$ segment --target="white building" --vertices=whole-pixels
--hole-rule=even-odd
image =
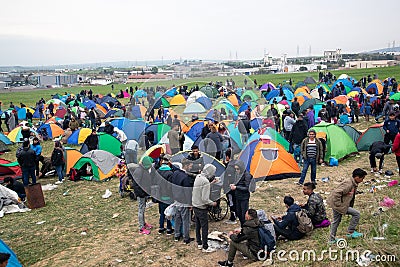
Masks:
[[[337,62],[337,61],[342,59],[341,50],[342,49],[335,49],[337,50],[324,51],[324,58],[326,61]]]

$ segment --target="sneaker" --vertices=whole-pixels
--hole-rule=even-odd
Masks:
[[[175,236],[174,239],[175,242],[179,242],[181,238],[180,236]]]
[[[56,181],[55,184],[58,185],[63,183],[63,181]]]
[[[233,265],[233,263],[229,263],[228,260],[224,260],[226,261],[218,261],[219,266],[227,266],[232,267]]]
[[[337,243],[338,238],[336,238],[333,240],[328,241],[329,246],[330,245],[333,245]]]
[[[317,182],[316,181],[312,181],[313,184],[316,185],[317,185]]]
[[[294,182],[294,184],[299,186],[303,186],[303,183],[298,182]]]
[[[374,173],[374,169],[372,167],[371,169],[371,173]]]
[[[226,220],[225,223],[230,224],[237,224],[237,221],[235,220],[231,221],[233,220]]]
[[[202,244],[199,245],[198,243],[197,247],[200,251],[201,250],[203,249]]]
[[[139,231],[139,234],[149,235],[150,234],[150,230],[149,230],[144,227]]]
[[[166,231],[166,235],[170,236],[171,235],[174,233],[174,229],[167,229]]]
[[[382,175],[383,171],[381,168],[378,172],[379,172],[380,175],[381,173]]]
[[[152,229],[153,227],[151,224],[145,223],[144,228],[148,230]]]
[[[164,234],[166,232],[166,228],[159,228],[158,233],[159,234]]]
[[[203,247],[202,252],[207,253],[211,253],[216,251],[216,249],[209,247],[206,249],[204,249]]]
[[[354,233],[348,233],[346,236],[350,238],[358,238],[363,236],[363,234],[356,231],[352,232]]]

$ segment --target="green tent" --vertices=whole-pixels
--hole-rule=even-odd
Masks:
[[[259,98],[254,91],[250,90],[246,90],[241,96],[241,100],[244,101],[246,98],[251,100],[252,101],[257,101]]]
[[[120,156],[121,154],[121,143],[118,139],[111,135],[103,132],[99,132],[98,135],[98,141],[99,139],[98,148],[100,150],[106,151],[108,152],[115,156]],[[89,151],[86,144],[83,144],[80,150],[81,153],[84,154],[88,152],[90,152]]]
[[[208,98],[214,98],[218,97],[219,93],[217,89],[215,87],[208,85],[204,85],[206,86],[203,86],[198,90],[204,93]]]
[[[350,136],[355,143],[356,143],[359,138],[361,134],[358,130],[349,125],[345,124],[336,124],[340,127]]]
[[[289,142],[279,133],[274,129],[270,127],[267,127],[265,133],[263,133],[269,135],[272,139],[278,143],[283,146],[286,151],[289,151]]]
[[[394,94],[389,97],[389,99],[393,100],[398,101],[400,100],[400,92],[398,92]]]
[[[376,124],[371,126],[362,134],[361,134],[356,143],[357,145],[357,149],[360,151],[368,151],[373,142],[378,141],[384,141],[384,137],[385,133],[383,129],[381,124]]]
[[[327,137],[326,144],[326,152],[324,160],[329,163],[329,157],[333,157],[339,160],[353,153],[357,153],[358,151],[356,145],[349,135],[340,127],[336,125],[331,123],[322,122],[311,128],[318,132],[325,132]]]

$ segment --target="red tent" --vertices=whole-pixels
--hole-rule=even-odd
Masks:
[[[0,159],[0,181],[3,181],[5,176],[6,177],[9,176],[15,178],[21,178],[22,176],[22,172],[21,168],[18,163],[19,162],[11,162],[5,159]]]

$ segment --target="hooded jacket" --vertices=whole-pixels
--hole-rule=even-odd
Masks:
[[[289,137],[289,141],[294,144],[300,144],[307,135],[307,131],[308,131],[306,123],[305,124],[304,120],[297,120],[293,126]]]
[[[241,174],[240,178],[236,184],[236,189],[234,190],[236,199],[241,200],[249,200],[250,196],[249,187],[250,183],[253,178],[251,174],[246,171],[245,166],[243,161],[239,160],[235,161],[235,166],[238,166],[240,169],[240,174]]]
[[[240,233],[236,235],[237,234],[233,234],[229,237],[233,242],[238,243],[245,241],[248,247],[255,257],[260,248],[260,244],[258,228],[264,225],[259,221],[258,217],[257,219],[246,220],[244,223]]]
[[[288,229],[292,232],[291,236],[293,240],[297,240],[303,237],[305,235],[296,228],[300,225],[297,219],[296,212],[300,211],[301,209],[297,204],[293,204],[288,208],[287,213],[285,216],[283,216],[281,221],[277,221],[276,219],[273,219],[275,225],[282,229]]]
[[[345,215],[346,214],[348,209],[354,201],[355,195],[358,185],[355,181],[354,178],[350,178],[343,181],[337,188],[332,191],[327,200],[327,204],[334,210],[338,212],[343,215]]]
[[[213,203],[213,202],[210,198],[210,191],[211,187],[209,179],[210,179],[214,176],[216,171],[216,167],[211,164],[206,164],[203,169],[201,173],[198,175],[196,177],[194,184],[192,196],[192,205],[197,208],[202,209],[207,209],[207,206]]]
[[[172,195],[175,201],[176,201],[187,206],[191,206],[192,197],[192,193],[193,187],[192,180],[189,176],[184,170],[178,169],[173,172],[173,173],[171,177],[172,187]]]

